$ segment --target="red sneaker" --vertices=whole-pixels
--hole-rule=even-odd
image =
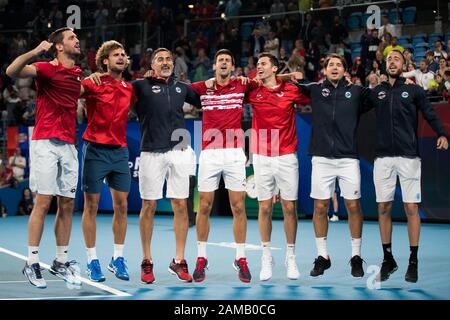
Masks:
[[[153,263],[149,262],[151,261],[147,259],[144,259],[141,264],[141,280],[143,283],[150,284],[154,282],[155,280],[155,278],[153,272]]]
[[[238,276],[241,282],[249,283],[251,280],[251,276],[247,263],[246,258],[240,258],[239,260],[235,260],[233,264],[233,266],[238,272]]]
[[[208,269],[208,261],[206,258],[202,257],[199,257],[198,256],[195,270],[193,274],[193,278],[195,282],[200,282],[204,280],[205,280],[205,269]]]
[[[177,276],[180,281],[187,282],[192,282],[192,276],[189,274],[186,260],[181,260],[180,263],[175,263],[175,260],[173,259],[169,266],[168,271],[173,274]]]

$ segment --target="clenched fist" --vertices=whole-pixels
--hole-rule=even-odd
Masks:
[[[37,56],[45,52],[47,52],[52,46],[54,44],[47,41],[43,40],[34,50],[36,56]]]

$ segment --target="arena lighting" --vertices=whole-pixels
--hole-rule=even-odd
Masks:
[[[194,7],[194,5],[193,4],[189,4],[188,7],[189,9],[193,9]]]
[[[225,13],[221,13],[220,17],[225,20],[226,18],[226,17]]]

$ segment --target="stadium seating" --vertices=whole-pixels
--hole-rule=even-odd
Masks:
[[[402,18],[404,24],[414,24],[416,19],[417,8],[415,7],[408,7],[403,10]]]
[[[254,24],[253,22],[245,22],[241,24],[240,30],[240,34],[243,39],[245,39],[249,38],[253,30]]]
[[[394,9],[389,10],[388,15],[389,23],[394,24],[402,23],[401,22],[401,14],[402,10],[400,7],[398,10],[399,10],[397,15],[397,9],[396,8],[392,8]]]
[[[353,12],[349,17],[347,21],[349,29],[351,30],[355,30],[359,29],[361,25],[362,13],[360,12]]]

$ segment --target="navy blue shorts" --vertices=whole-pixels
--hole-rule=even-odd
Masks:
[[[115,190],[123,192],[129,192],[131,183],[131,176],[128,163],[129,155],[128,147],[123,147],[104,145],[85,141],[83,149],[82,185],[82,191],[89,193],[100,193],[104,179],[109,187]]]

